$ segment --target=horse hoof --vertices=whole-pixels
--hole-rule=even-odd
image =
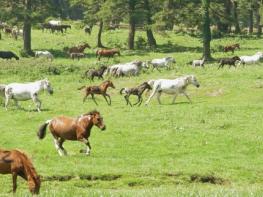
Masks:
[[[78,152],[82,153],[86,153],[86,150],[82,149]]]

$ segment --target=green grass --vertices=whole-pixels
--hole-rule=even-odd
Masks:
[[[8,149],[17,148],[23,150],[31,157],[38,172],[43,178],[41,196],[262,196],[263,174],[262,118],[263,78],[263,64],[250,65],[245,67],[217,70],[217,63],[206,65],[205,69],[193,68],[186,63],[201,56],[202,45],[199,39],[170,32],[165,35],[155,35],[160,47],[154,51],[144,50],[129,51],[122,49],[122,55],[109,61],[109,64],[132,61],[136,59],[145,60],[172,55],[177,62],[173,70],[158,72],[149,70],[137,77],[116,79],[112,78],[116,88],[108,90],[112,97],[112,106],[108,107],[102,97],[97,96],[98,108],[90,98],[83,105],[82,100],[83,94],[76,89],[85,84],[91,84],[88,80],[81,79],[81,75],[87,68],[96,66],[96,60],[94,54],[95,48],[86,50],[88,57],[79,61],[70,60],[61,51],[63,47],[74,45],[82,41],[86,41],[95,47],[96,35],[94,31],[90,37],[86,35],[80,30],[72,29],[66,35],[43,33],[38,30],[33,30],[33,37],[32,46],[34,50],[45,49],[52,51],[56,56],[55,61],[51,63],[43,59],[23,58],[19,61],[0,61],[0,83],[23,82],[48,77],[54,88],[54,95],[50,96],[46,93],[41,94],[40,98],[43,102],[43,113],[34,112],[35,107],[31,101],[21,102],[26,111],[18,110],[12,101],[7,113],[4,108],[0,108],[0,147]],[[91,156],[87,157],[78,152],[84,146],[79,142],[66,142],[64,146],[70,155],[66,157],[59,157],[54,147],[50,132],[42,142],[37,139],[36,133],[40,125],[46,120],[59,115],[76,116],[96,108],[101,112],[108,129],[103,133],[97,128],[93,128],[90,140],[92,147]],[[150,79],[165,78],[174,78],[185,74],[195,74],[201,85],[199,89],[192,86],[187,89],[194,104],[189,104],[184,96],[179,96],[175,105],[171,104],[172,96],[163,95],[161,99],[163,104],[159,106],[155,98],[151,102],[148,107],[126,107],[123,97],[119,95],[120,88],[135,86]],[[263,39],[225,38],[218,40],[213,40],[212,45],[213,56],[217,58],[230,56],[219,51],[220,47],[225,44],[239,42],[242,50],[236,52],[237,55],[250,54],[260,51],[263,43]],[[103,32],[103,41],[106,46],[114,47],[114,43],[121,45],[125,44],[127,31],[119,30],[115,32]],[[18,53],[22,46],[22,40],[15,41],[3,35],[3,40],[0,40],[0,50],[11,50]],[[0,195],[9,196],[12,184],[10,175],[0,175]],[[219,184],[205,183],[190,180],[193,175],[202,176],[214,176]],[[26,182],[19,179],[18,196],[29,195]],[[55,66],[61,70],[61,75],[53,75],[48,72],[49,66]],[[144,31],[136,34],[144,37]],[[92,84],[98,84],[102,82],[97,80]]]

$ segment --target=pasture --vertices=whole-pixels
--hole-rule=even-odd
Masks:
[[[6,112],[4,107],[0,107],[0,147],[7,149],[17,148],[25,151],[31,158],[38,172],[42,177],[40,196],[231,196],[262,196],[263,174],[263,135],[262,131],[263,107],[263,63],[234,68],[226,66],[218,71],[218,63],[205,64],[205,68],[195,68],[185,63],[200,58],[202,50],[200,39],[170,32],[165,35],[155,34],[160,47],[155,50],[139,50],[133,51],[121,50],[121,56],[106,62],[107,58],[102,58],[101,63],[111,64],[121,62],[129,62],[137,59],[143,61],[170,56],[174,57],[177,62],[171,70],[154,71],[148,70],[136,77],[111,78],[117,89],[108,89],[112,99],[112,106],[108,106],[102,96],[96,96],[98,106],[89,98],[82,104],[83,92],[76,89],[84,85],[99,84],[103,81],[95,79],[94,82],[80,78],[87,69],[96,66],[95,49],[85,49],[86,57],[77,61],[66,56],[62,49],[66,46],[72,46],[85,41],[94,47],[97,30],[96,28],[89,37],[80,29],[73,28],[63,35],[46,33],[35,29],[32,33],[32,49],[37,50],[49,50],[56,58],[51,62],[45,59],[24,58],[8,61],[0,60],[0,83],[23,82],[36,80],[47,77],[55,89],[52,97],[45,92],[40,95],[42,102],[42,113],[36,112],[32,101],[19,102],[25,110],[18,110],[12,101]],[[49,131],[45,140],[39,141],[36,134],[40,125],[47,120],[59,115],[76,116],[94,109],[100,111],[108,128],[102,132],[96,126],[92,129],[90,141],[92,148],[90,157],[78,152],[84,147],[82,143],[67,141],[64,145],[69,155],[65,157],[60,157],[54,147],[53,140]],[[155,96],[148,106],[144,106],[147,96],[143,95],[144,101],[140,107],[128,107],[119,92],[122,87],[134,87],[149,79],[174,78],[187,74],[194,74],[200,83],[200,89],[190,85],[188,91],[193,102],[191,105],[184,96],[178,96],[176,103],[172,105],[172,96],[165,95],[161,97],[162,105],[159,105]],[[223,53],[221,46],[238,42],[241,48],[234,55],[252,55],[262,50],[263,39],[230,37],[212,41],[213,58],[232,57],[231,53]],[[126,42],[126,30],[103,32],[103,44],[109,47],[123,46]],[[22,46],[21,38],[16,41],[3,35],[0,41],[0,50],[10,50],[18,54]],[[11,175],[0,175],[0,196],[9,196],[12,184]],[[19,178],[17,196],[29,195],[26,182]],[[143,32],[138,31],[136,36],[145,36]],[[60,71],[59,75],[54,74],[54,67]],[[130,100],[134,103],[138,98],[131,96]]]

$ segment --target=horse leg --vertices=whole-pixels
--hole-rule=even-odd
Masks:
[[[13,193],[15,193],[17,188],[17,173],[15,172],[12,173],[13,187]]]
[[[111,105],[111,100],[110,96],[106,93],[104,94],[103,95],[103,96],[106,101],[108,105]],[[109,102],[107,98],[107,96],[109,98]]]
[[[7,112],[7,108],[9,100],[11,97],[12,96],[6,96],[5,99],[5,108]]]
[[[63,149],[60,148],[60,143],[57,137],[54,136],[54,141],[55,147],[61,157],[62,155],[63,157],[64,153]]]
[[[160,98],[161,96],[161,92],[158,92],[157,95],[157,99],[159,104],[161,104]]]
[[[133,106],[138,104],[138,102],[139,104],[141,100],[141,96],[140,95],[136,95],[138,96],[138,98],[137,102],[133,104]]]
[[[38,99],[37,94],[34,94],[32,97],[33,102],[35,103],[37,108],[38,112],[41,112],[40,107],[41,109],[41,101]]]
[[[129,103],[131,107],[132,106],[129,100],[129,95],[128,94],[124,96],[124,97],[126,101],[126,105],[129,105]]]
[[[143,99],[140,95],[140,103],[137,105],[140,106],[142,104],[143,100]]]
[[[176,93],[173,99],[172,104],[174,104],[177,97],[177,95]]]
[[[82,138],[80,138],[79,141],[83,142],[86,146],[86,151],[84,150],[80,150],[81,153],[85,153],[86,155],[90,155],[91,147],[89,142],[88,139]]]
[[[192,102],[190,98],[186,92],[183,92],[183,93],[189,101],[191,104]]]
[[[19,105],[17,100],[15,98],[14,100],[16,105],[18,109],[21,109],[21,106]]]
[[[67,152],[63,146],[63,144],[65,141],[65,139],[60,138],[59,141],[59,146],[61,150],[62,150],[64,155],[67,155]]]
[[[92,99],[96,105],[98,105],[95,99],[94,94],[91,94]]]
[[[157,88],[154,88],[153,92],[152,93],[146,102],[145,105],[149,105],[148,104],[152,98],[156,93],[157,92]]]

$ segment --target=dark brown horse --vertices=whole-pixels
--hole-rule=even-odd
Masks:
[[[236,44],[230,45],[224,47],[224,52],[232,51],[232,55],[233,54],[236,48],[240,49],[240,45],[237,43]]]
[[[89,44],[87,43],[77,46],[72,47],[68,49],[68,52],[69,54],[74,53],[83,53],[86,48],[91,48]]]
[[[118,49],[100,49],[96,51],[96,58],[97,56],[99,61],[101,57],[108,57],[108,61],[110,57],[114,58],[112,57],[116,54],[118,54],[120,57],[120,50]]]
[[[101,130],[105,130],[107,128],[104,124],[103,119],[99,112],[95,110],[88,113],[82,115],[76,118],[62,116],[54,118],[51,120],[46,121],[43,125],[41,125],[37,134],[39,138],[39,139],[43,139],[45,136],[46,132],[46,128],[49,127],[49,129],[52,135],[53,135],[55,146],[60,156],[68,154],[67,153],[65,149],[64,150],[63,144],[66,140],[70,140],[83,142],[86,146],[86,150],[84,150],[85,154],[88,155],[90,154],[91,147],[89,142],[89,138],[91,130],[93,126],[94,125],[101,129]],[[83,153],[83,150],[80,151]]]
[[[235,56],[231,58],[222,58],[219,62],[220,64],[218,68],[219,69],[224,67],[224,65],[229,65],[229,68],[232,66],[236,67],[235,63],[238,61],[242,61],[241,60],[238,56]]]
[[[84,77],[88,77],[89,79],[93,81],[94,77],[98,77],[99,79],[103,79],[103,75],[107,68],[106,66],[101,66],[100,68],[96,69],[91,69],[86,71]]]
[[[152,89],[150,85],[146,82],[143,83],[137,87],[133,88],[123,88],[120,90],[120,94],[124,93],[123,92],[123,90],[126,95],[124,97],[126,101],[127,106],[129,103],[131,107],[132,106],[131,102],[129,100],[129,96],[132,95],[137,95],[138,99],[137,103],[133,104],[133,105],[137,105],[138,103],[138,106],[140,106],[143,100],[142,97],[143,92],[147,89],[150,90]]]
[[[41,183],[40,178],[37,174],[35,168],[34,168],[32,163],[28,157],[25,154],[20,151],[16,150],[4,150],[0,149],[0,174],[12,174],[13,184],[13,191],[15,194],[17,187],[17,176],[19,176],[26,180],[28,183],[30,192],[33,194],[38,194],[40,189],[40,185]]]
[[[83,102],[85,102],[85,101],[90,94],[92,98],[96,105],[98,105],[96,101],[94,96],[95,94],[99,94],[103,96],[106,101],[108,105],[111,105],[111,98],[109,94],[107,94],[107,89],[110,87],[115,88],[115,87],[111,81],[107,80],[108,81],[105,81],[101,84],[98,86],[83,86],[77,89],[80,90],[84,88],[85,88],[85,95],[83,99]],[[107,98],[108,96],[109,100],[108,102]]]

